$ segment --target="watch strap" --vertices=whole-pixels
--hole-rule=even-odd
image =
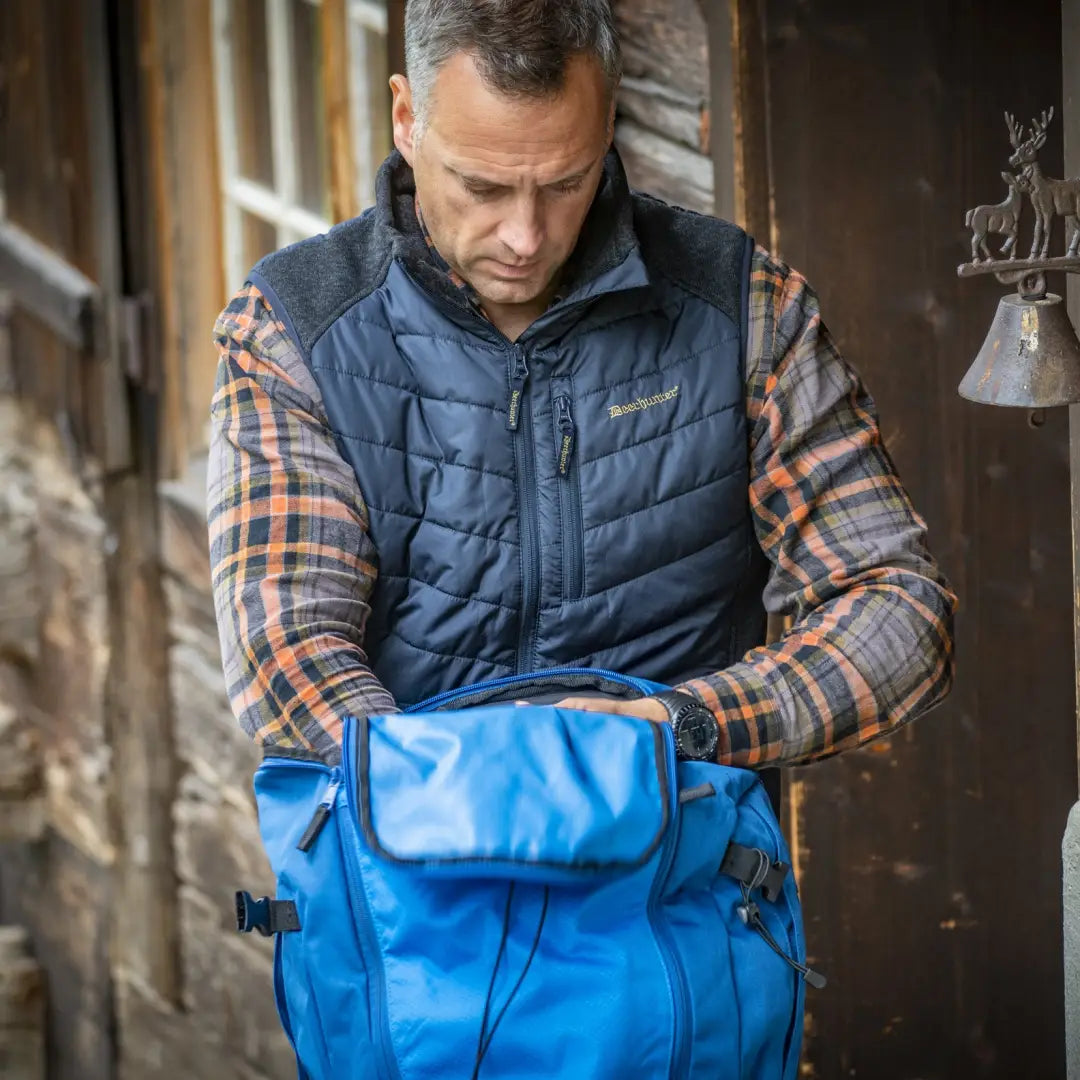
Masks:
[[[651,696],[662,703],[668,711],[668,720],[672,724],[680,712],[688,706],[707,708],[698,698],[684,692],[672,690],[666,690],[655,693]]]

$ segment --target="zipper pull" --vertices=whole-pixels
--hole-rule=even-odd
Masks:
[[[342,776],[340,768],[335,768],[331,773],[330,782],[306,829],[296,846],[299,851],[306,852],[311,848],[321,832],[330,816],[335,799],[342,782]]]
[[[788,955],[776,941],[761,918],[759,907],[750,897],[747,889],[743,885],[742,889],[744,902],[736,907],[736,913],[742,922],[757,933],[772,951],[776,954],[801,976],[806,983],[815,989],[820,990],[826,988],[827,980],[824,975]]]
[[[510,353],[509,366],[510,392],[509,391],[507,429],[515,432],[518,428],[521,406],[521,399],[529,373],[524,350],[519,347],[514,347]]]
[[[555,400],[557,425],[560,433],[560,444],[558,448],[558,469],[559,475],[564,477],[568,475],[574,447],[575,429],[571,403],[569,397],[560,394]]]

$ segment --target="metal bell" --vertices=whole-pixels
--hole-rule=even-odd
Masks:
[[[1041,299],[1026,299],[1016,293],[1001,298],[993,323],[982,347],[959,387],[959,394],[968,400],[1002,406],[1044,408],[1080,402],[1080,344],[1059,294],[1048,293]]]

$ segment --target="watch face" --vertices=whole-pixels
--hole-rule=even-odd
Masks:
[[[679,746],[685,756],[695,760],[702,760],[711,756],[716,746],[718,730],[718,725],[714,716],[703,707],[690,710],[680,719],[677,733]]]

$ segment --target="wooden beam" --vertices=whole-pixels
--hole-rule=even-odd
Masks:
[[[49,248],[12,223],[0,222],[0,285],[11,292],[16,303],[35,316],[64,341],[87,354],[95,352],[95,315],[100,303],[100,290],[95,283]]]
[[[1062,0],[1063,95],[1062,123],[1063,127],[1064,170],[1066,177],[1080,177],[1080,67],[1074,61],[1080,46],[1080,0]],[[1076,658],[1078,718],[1078,777],[1080,777],[1080,405],[1070,406],[1069,426],[1070,434],[1070,468],[1071,514],[1073,542],[1074,621],[1074,645]],[[1074,327],[1080,329],[1080,276],[1067,274],[1067,306]]]
[[[347,0],[322,0],[320,25],[323,57],[323,85],[324,111],[327,135],[330,179],[331,210],[334,221],[343,221],[356,216],[359,212],[355,163],[350,112],[350,73],[349,50],[350,30],[346,11]]]
[[[134,454],[127,382],[124,376],[120,334],[112,304],[123,294],[122,222],[117,171],[112,70],[106,0],[88,0],[80,6],[83,21],[86,86],[85,111],[90,159],[89,183],[92,195],[97,282],[108,302],[102,306],[102,336],[97,349],[101,363],[93,386],[94,404],[88,411],[88,422],[94,422],[90,438],[107,472],[130,470]]]
[[[709,135],[708,146],[714,170],[714,215],[734,222],[736,211],[734,148],[735,140],[734,117],[735,106],[734,99],[735,78],[733,60],[731,8],[736,0],[720,0],[702,9],[707,21],[709,36],[709,72],[710,76]]]
[[[120,977],[133,979],[173,1006],[180,1005],[182,985],[172,814],[176,795],[176,757],[173,743],[167,659],[169,625],[161,583],[156,496],[158,397],[145,380],[132,388],[131,426],[137,450],[130,470],[109,475],[103,487],[103,511],[112,542],[106,556],[109,661],[106,712],[111,768],[108,779],[111,834],[117,857],[112,869],[111,958]],[[178,356],[175,295],[176,237],[184,228],[183,208],[172,197],[173,172],[190,181],[182,170],[172,170],[164,155],[169,98],[177,73],[171,62],[180,50],[178,28],[166,22],[171,8],[187,11],[189,5],[168,5],[159,0],[118,0],[117,26],[107,61],[118,92],[114,138],[140,160],[127,162],[125,216],[115,222],[118,239],[123,228],[126,243],[123,285],[130,295],[114,304],[114,319],[126,311],[133,326],[139,321],[139,296],[154,296],[156,313],[150,322],[159,353],[144,362],[179,382],[183,368]],[[88,0],[95,7],[105,0]]]
[[[764,246],[772,245],[768,140],[768,87],[764,33],[764,17],[761,0],[719,0],[705,8],[709,27],[710,78],[710,148],[714,169],[714,213],[740,225]]]
[[[388,70],[390,75],[405,73],[404,21],[405,11],[405,0],[388,0],[387,7],[387,50]]]
[[[735,80],[734,99],[736,221],[765,246],[773,246],[770,194],[771,181],[768,150],[769,130],[769,95],[765,40],[764,0],[732,0],[732,45]]]

